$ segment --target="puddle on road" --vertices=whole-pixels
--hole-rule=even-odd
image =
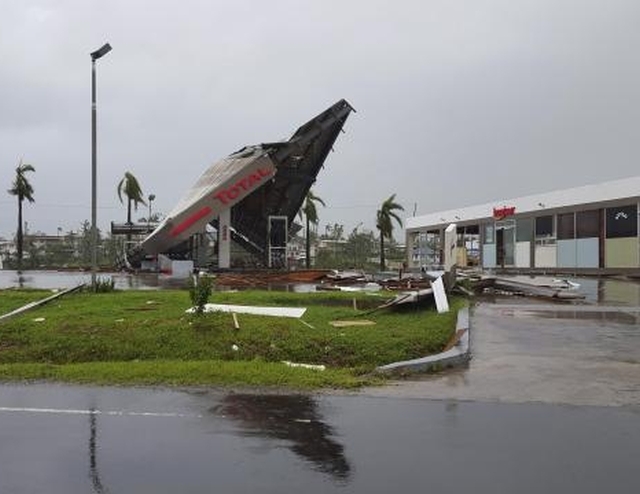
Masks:
[[[550,310],[526,309],[504,309],[500,310],[500,315],[513,317],[526,318],[557,319],[595,321],[611,322],[621,324],[636,325],[640,325],[640,313],[636,312],[625,312],[624,308],[604,310]]]
[[[235,421],[240,427],[242,433],[248,436],[287,441],[289,449],[318,471],[329,474],[336,480],[343,481],[349,478],[351,471],[351,466],[344,453],[344,446],[336,440],[333,428],[324,422],[317,403],[312,397],[300,395],[269,395],[231,394],[224,397],[220,404],[210,409],[211,413]]]

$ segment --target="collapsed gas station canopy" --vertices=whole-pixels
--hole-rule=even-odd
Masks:
[[[231,215],[231,237],[249,251],[257,255],[262,255],[266,252],[269,216],[287,217],[291,225],[348,116],[353,109],[346,100],[341,100],[299,128],[288,141],[247,146],[208,168],[160,225],[136,249],[139,253],[156,254],[169,251],[182,243],[195,233],[203,231],[208,223],[217,227],[219,214],[230,209]]]

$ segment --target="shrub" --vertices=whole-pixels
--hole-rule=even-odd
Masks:
[[[194,307],[195,313],[198,316],[203,314],[206,303],[207,304],[212,291],[212,279],[205,276],[196,276],[191,277],[189,288],[189,293],[191,301]]]
[[[83,290],[92,293],[109,293],[115,291],[115,282],[113,277],[97,277],[95,283],[95,287],[88,285],[83,288]]]

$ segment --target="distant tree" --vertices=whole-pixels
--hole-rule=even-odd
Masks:
[[[79,247],[78,251],[80,264],[83,266],[88,266],[91,264],[92,252],[92,242],[91,233],[92,229],[91,224],[88,220],[84,220],[81,224],[78,234]],[[100,241],[98,231],[98,244]]]
[[[322,204],[322,206],[327,206],[322,199],[314,194],[312,190],[309,190],[305,198],[305,201],[303,206],[299,213],[300,217],[304,214],[306,222],[306,229],[305,250],[306,256],[305,263],[306,269],[310,268],[310,223],[317,224],[319,219],[317,211],[316,203]]]
[[[376,269],[375,263],[368,261],[376,255],[376,239],[373,231],[367,230],[360,231],[355,227],[349,236],[347,240],[346,250],[349,257],[349,266],[359,270],[364,268],[373,270]]]
[[[26,176],[26,172],[35,172],[35,169],[32,165],[24,163],[21,160],[15,171],[15,178],[11,188],[8,190],[9,194],[16,196],[18,199],[18,218],[17,241],[17,259],[18,269],[22,268],[23,248],[23,219],[22,204],[25,199],[32,203],[34,202],[33,194],[34,192],[33,188]]]
[[[143,197],[143,193],[138,181],[134,175],[127,171],[124,176],[118,184],[117,189],[118,196],[121,203],[124,203],[123,194],[127,199],[127,224],[132,224],[131,216],[132,204],[135,210],[137,210],[139,204],[147,205]]]
[[[376,214],[376,227],[380,232],[380,270],[384,271],[386,267],[384,247],[384,241],[385,237],[391,239],[393,232],[393,224],[392,220],[396,220],[399,226],[402,226],[402,221],[395,211],[404,211],[403,206],[395,202],[395,193],[383,202]]]
[[[325,234],[321,237],[331,240],[342,240],[344,232],[344,225],[342,224],[334,223],[333,225],[329,224],[325,225]]]
[[[125,242],[123,238],[119,236],[115,236],[108,232],[107,232],[102,242],[102,244],[100,264],[113,269],[122,255],[123,249],[124,251]]]
[[[138,223],[156,223],[160,222],[163,218],[164,217],[163,213],[159,212],[153,212],[149,218],[145,217],[142,217],[138,219]]]

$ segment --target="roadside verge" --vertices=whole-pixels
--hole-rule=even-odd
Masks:
[[[465,365],[471,358],[470,349],[470,336],[469,307],[463,307],[458,312],[455,335],[451,344],[447,345],[447,349],[440,353],[416,359],[409,360],[390,363],[376,368],[376,372],[382,374],[398,374],[431,372],[453,367]]]

